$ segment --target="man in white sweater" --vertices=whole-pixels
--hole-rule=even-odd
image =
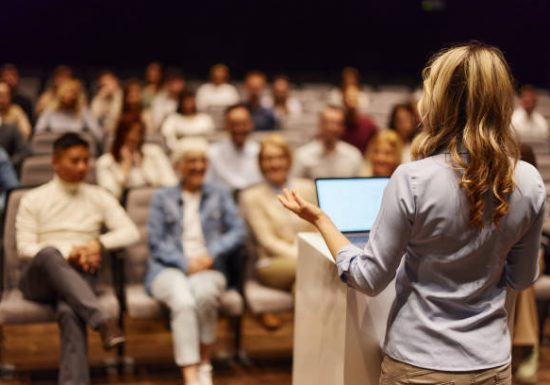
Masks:
[[[97,295],[96,274],[102,264],[102,251],[125,247],[139,239],[139,231],[113,196],[101,188],[83,183],[89,170],[89,154],[88,143],[75,133],[67,133],[54,142],[53,164],[55,175],[52,181],[30,191],[22,198],[16,219],[16,238],[19,257],[30,260],[20,279],[20,288],[25,298],[32,301],[51,304],[56,310],[60,328],[61,348],[59,384],[89,384],[89,377],[86,346],[86,325],[100,332],[104,347],[108,349],[124,342],[123,334],[114,321],[100,308]],[[103,225],[108,229],[106,233],[100,234]]]
[[[547,141],[549,138],[548,122],[546,120],[540,113],[535,110],[537,105],[537,96],[535,88],[529,85],[521,87],[518,94],[519,100],[519,106],[514,111],[512,117],[512,127],[515,130],[521,141],[529,141],[536,140]]]

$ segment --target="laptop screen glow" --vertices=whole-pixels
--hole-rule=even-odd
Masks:
[[[384,190],[390,178],[335,178],[333,179],[317,179],[316,182],[317,193],[319,206],[332,220],[338,229],[342,232],[367,232],[371,230],[381,205]]]

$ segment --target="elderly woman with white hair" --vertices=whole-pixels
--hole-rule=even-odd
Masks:
[[[245,226],[239,215],[233,199],[228,190],[204,182],[208,162],[206,141],[198,137],[181,140],[173,154],[175,169],[181,180],[177,186],[161,189],[154,194],[151,204],[148,227],[150,255],[145,284],[149,293],[168,307],[170,312],[175,360],[187,385],[212,385],[212,368],[210,364],[210,346],[215,342],[219,297],[226,286],[226,278],[222,272],[226,261],[241,250],[246,238]]]

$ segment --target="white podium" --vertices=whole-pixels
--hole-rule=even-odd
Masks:
[[[299,251],[295,299],[295,317],[293,371],[293,385],[378,385],[382,355],[381,347],[385,336],[387,319],[395,296],[395,282],[390,283],[386,289],[376,297],[370,297],[347,286],[339,280],[335,264],[323,239],[318,233],[300,233],[298,237]],[[507,300],[507,309],[513,309],[515,302],[515,293],[510,291]]]
[[[386,329],[386,323],[395,294],[395,285],[391,282],[386,289],[376,297],[369,297],[347,286],[339,280],[335,264],[325,243],[319,233],[300,233],[299,238],[299,256],[296,287],[295,323],[293,369],[293,385],[377,385],[382,357],[381,347]]]

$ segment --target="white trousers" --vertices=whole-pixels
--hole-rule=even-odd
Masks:
[[[158,274],[152,282],[152,296],[169,308],[170,312],[175,363],[180,366],[186,366],[200,363],[200,344],[211,344],[215,341],[218,315],[219,298],[226,286],[226,281],[224,275],[218,271],[210,270],[197,273],[188,276],[179,269],[167,268]]]

